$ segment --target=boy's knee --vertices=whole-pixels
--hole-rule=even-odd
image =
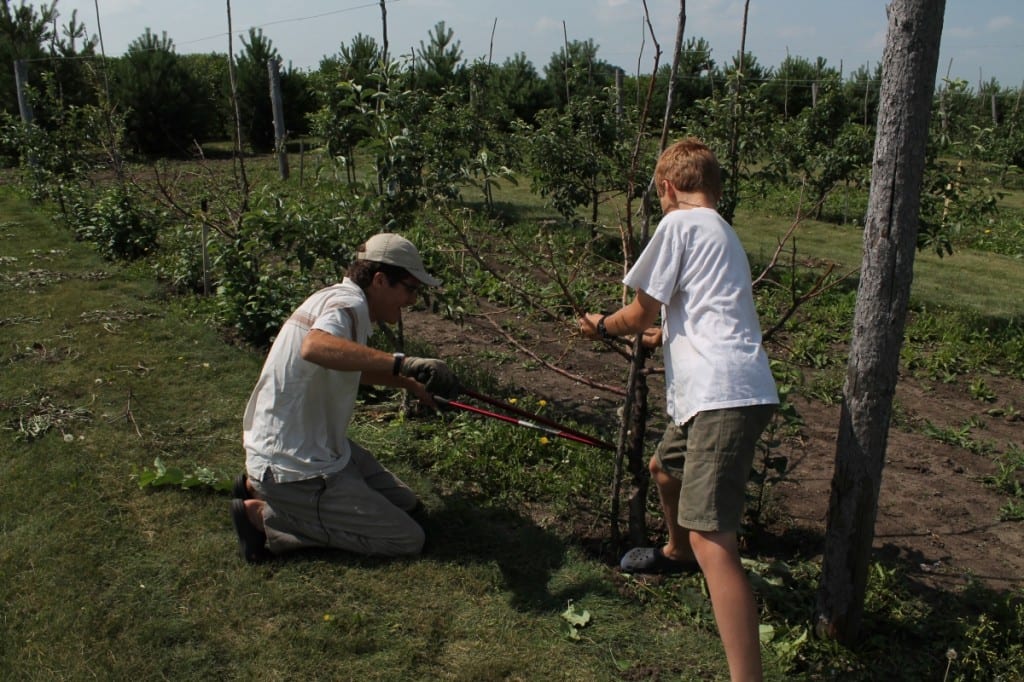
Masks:
[[[707,563],[726,559],[738,561],[739,557],[738,541],[735,533],[720,531],[707,531],[689,530],[690,545],[697,560],[703,566]]]

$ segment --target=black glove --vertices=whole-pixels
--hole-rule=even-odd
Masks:
[[[458,397],[460,390],[459,380],[442,360],[429,358],[405,357],[401,362],[399,373],[404,376],[412,378],[425,386],[428,392],[450,399]]]

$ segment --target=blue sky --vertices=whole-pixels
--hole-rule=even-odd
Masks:
[[[599,57],[632,73],[651,70],[654,46],[643,24],[642,0],[516,0],[510,3],[487,0],[387,0],[388,36],[392,54],[406,54],[428,40],[428,32],[441,19],[453,30],[466,59],[488,57],[493,27],[493,61],[500,62],[516,52],[524,52],[540,73],[563,43],[563,27],[570,41],[592,39],[599,47]],[[820,56],[847,74],[862,65],[880,62],[887,27],[884,0],[751,0],[746,48],[765,66],[776,66],[789,54],[813,60]],[[251,26],[261,27],[286,61],[299,68],[315,68],[322,56],[334,54],[360,31],[381,41],[381,14],[378,0],[232,0],[236,53],[239,48],[237,37]],[[1002,86],[1018,88],[1024,83],[1024,3],[1019,0],[947,0],[938,77],[964,78],[975,88],[980,79],[996,78]],[[213,0],[97,0],[107,55],[119,55],[148,27],[157,33],[166,31],[180,53],[227,51],[226,3]],[[685,36],[707,38],[717,64],[726,63],[739,48],[744,2],[735,0],[688,0]],[[673,45],[679,0],[646,0],[665,62]],[[96,0],[58,0],[57,6],[65,21],[76,8],[79,20],[96,33]]]

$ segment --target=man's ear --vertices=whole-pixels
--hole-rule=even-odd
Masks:
[[[371,286],[381,287],[388,284],[385,274],[381,271],[377,271],[373,276],[371,282]]]

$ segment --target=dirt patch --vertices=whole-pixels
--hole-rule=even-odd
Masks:
[[[974,399],[966,385],[925,382],[912,377],[901,377],[896,393],[897,414],[890,432],[875,531],[875,558],[899,563],[921,583],[950,590],[974,578],[997,590],[1024,587],[1024,522],[1000,521],[1000,509],[1010,498],[986,485],[984,478],[998,471],[991,451],[1004,451],[1009,444],[1024,445],[1024,422],[1016,415],[990,415],[993,405],[1024,406],[1024,382],[985,376],[985,382],[997,398],[993,404]],[[582,423],[588,422],[614,433],[621,398],[603,388],[625,386],[627,361],[598,344],[578,338],[564,322],[540,327],[510,313],[492,310],[485,316],[469,316],[459,324],[422,311],[409,312],[404,319],[405,334],[433,345],[441,357],[464,361],[555,405]],[[797,397],[796,405],[805,423],[798,438],[789,439],[779,451],[790,459],[788,472],[771,490],[772,520],[763,537],[753,538],[751,551],[780,558],[812,558],[821,556],[835,455],[840,408]],[[936,430],[961,433],[967,446],[945,443],[924,432],[928,423]],[[662,414],[664,388],[660,375],[650,377],[652,408]],[[594,519],[579,519],[580,541],[593,547]],[[652,515],[648,526],[654,534],[660,531],[661,519]],[[536,354],[531,357],[515,346],[516,341]],[[559,367],[564,375],[543,366],[543,361]],[[660,367],[660,356],[649,364]]]

